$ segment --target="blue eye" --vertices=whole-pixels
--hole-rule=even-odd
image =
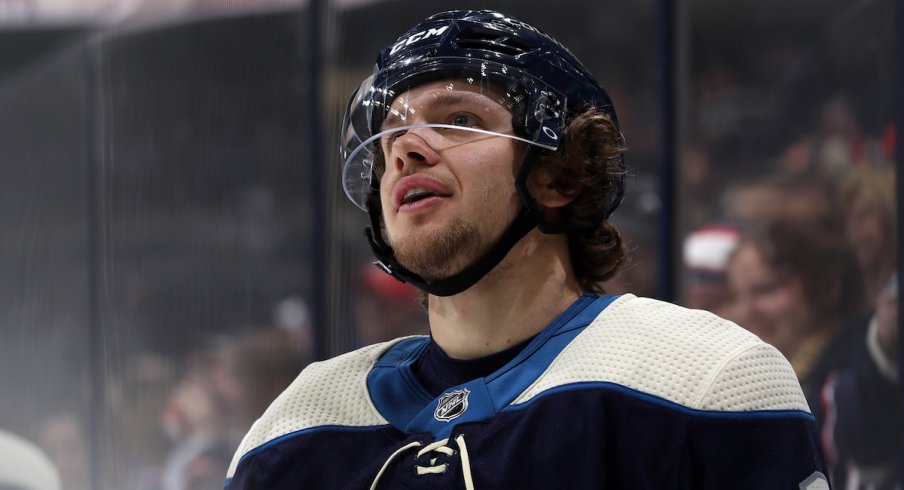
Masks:
[[[477,125],[473,117],[467,114],[457,114],[453,116],[451,124],[457,126],[461,126],[465,127]]]

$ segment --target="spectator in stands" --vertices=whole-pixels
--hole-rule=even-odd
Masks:
[[[90,462],[89,458],[90,450],[88,435],[84,428],[88,425],[77,414],[70,410],[63,410],[45,419],[40,427],[36,441],[45,452],[59,471],[60,479],[65,482],[65,490],[92,490],[91,485]]]
[[[853,247],[862,271],[865,297],[868,302],[874,302],[882,289],[894,272],[897,258],[895,180],[894,168],[889,165],[880,167],[872,166],[860,166],[850,173],[842,183],[840,193],[846,224],[847,236]]]
[[[847,360],[856,341],[863,333],[862,325],[858,329],[856,319],[862,307],[859,273],[853,254],[846,242],[819,224],[779,220],[753,227],[744,234],[729,263],[728,273],[740,324],[776,347],[788,358],[798,377],[817,422],[821,423],[823,412],[819,395],[828,374]]]
[[[848,237],[853,245],[862,271],[866,294],[874,311],[866,335],[860,338],[852,361],[832,375],[826,384],[823,396],[830,414],[823,429],[827,457],[836,468],[836,488],[852,490],[901,488],[901,435],[904,413],[900,390],[898,341],[900,328],[897,303],[898,293],[898,279],[894,273],[897,263],[896,218],[893,167],[857,167],[841,185],[841,200],[845,207]]]
[[[355,298],[358,343],[367,345],[404,336],[427,333],[427,324],[426,311],[420,303],[418,290],[409,284],[400,281],[377,269],[370,261],[361,266],[358,278],[358,293]]]
[[[110,426],[110,438],[116,441],[115,464],[106,465],[104,486],[132,490],[158,490],[163,462],[171,441],[160,431],[159,415],[176,381],[175,367],[171,359],[151,352],[138,352],[131,357],[118,372],[110,376],[108,391]]]
[[[684,306],[691,308],[708,310],[730,320],[735,320],[731,306],[732,302],[731,291],[728,285],[727,270],[728,262],[739,241],[740,232],[737,227],[726,225],[707,225],[692,232],[684,241],[683,255],[684,273],[683,277],[684,287]]]
[[[220,487],[231,457],[241,438],[272,401],[286,388],[305,365],[306,359],[289,331],[276,328],[257,330],[232,338],[223,340],[209,349],[196,354],[186,376],[173,392],[164,414],[165,427],[176,442],[167,459],[163,477],[163,490],[200,490]]]
[[[226,429],[237,444],[239,438],[245,434],[254,422],[280,393],[285,390],[309,361],[305,346],[295,343],[292,333],[282,329],[269,328],[252,331],[226,342],[216,350],[211,375],[215,399],[225,419]]]
[[[842,490],[889,490],[902,488],[902,470],[901,466],[902,446],[901,435],[904,428],[904,406],[902,402],[899,373],[899,336],[898,291],[897,278],[893,277],[880,293],[875,314],[870,321],[868,332],[855,346],[856,351],[848,365],[841,368],[827,379],[823,394],[827,404],[827,415],[823,429],[824,448],[829,462],[834,468],[835,488]]]
[[[173,439],[174,444],[164,462],[160,490],[200,490],[204,488],[215,488],[218,473],[228,465],[223,456],[231,443],[226,433],[222,409],[227,407],[217,404],[212,374],[214,358],[209,351],[193,353],[185,370],[185,375],[173,390],[165,406],[162,416],[165,432]]]
[[[741,223],[762,223],[779,219],[791,222],[815,222],[839,235],[842,235],[841,211],[837,201],[837,195],[834,182],[816,176],[808,175],[782,174],[751,182],[744,182],[729,188],[724,197],[722,205],[726,218]]]

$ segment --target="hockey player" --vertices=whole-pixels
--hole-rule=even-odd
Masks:
[[[711,314],[631,295],[607,296],[598,284],[614,275],[626,254],[618,232],[607,220],[621,202],[624,183],[623,143],[610,97],[566,48],[534,27],[502,14],[485,11],[452,11],[428,17],[379,54],[375,71],[351,98],[344,122],[344,189],[352,201],[370,215],[369,240],[382,270],[427,292],[430,336],[409,337],[367,347],[308,367],[254,425],[237,452],[227,476],[227,489],[549,488],[828,489],[813,420],[792,370],[781,354],[746,331]]]

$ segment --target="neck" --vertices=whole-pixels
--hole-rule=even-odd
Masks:
[[[500,264],[476,284],[464,292],[448,297],[429,296],[428,312],[432,337],[446,354],[455,359],[474,359],[502,351],[537,334],[570,305],[583,292],[575,277],[569,256],[567,235],[544,235],[539,230],[533,230],[514,247]]]

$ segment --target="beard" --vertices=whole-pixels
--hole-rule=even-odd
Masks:
[[[454,276],[473,264],[489,250],[494,243],[500,239],[506,228],[515,218],[519,211],[519,199],[514,193],[509,197],[511,206],[503,206],[498,200],[493,198],[495,192],[489,186],[477,191],[475,198],[477,209],[491,210],[508,207],[509,211],[503,214],[487,213],[479,217],[471,216],[460,216],[444,226],[423,227],[401,239],[394,239],[384,228],[383,232],[399,263],[429,283]],[[478,220],[484,221],[484,228],[495,229],[495,233],[487,233],[478,226]]]
[[[429,282],[447,278],[460,272],[473,263],[482,251],[486,248],[476,225],[472,222],[459,219],[440,229],[422,230],[402,240],[389,240],[399,263]]]

